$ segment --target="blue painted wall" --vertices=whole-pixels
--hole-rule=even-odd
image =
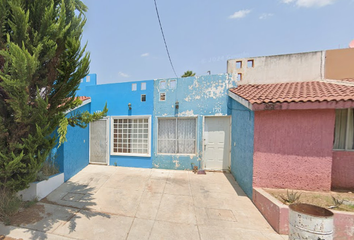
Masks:
[[[154,80],[154,86],[155,90],[154,99],[154,136],[153,140],[154,144],[153,157],[152,163],[154,168],[173,169],[178,169],[183,170],[192,168],[192,163],[200,168],[201,166],[203,143],[203,116],[225,116],[231,113],[228,106],[228,89],[237,85],[227,74],[221,74],[219,75],[210,75],[184,78],[160,79]],[[192,155],[174,154],[157,154],[157,132],[158,128],[157,119],[161,117],[197,117],[197,141],[196,154]],[[160,94],[164,92],[166,97],[165,101],[160,101]],[[177,84],[175,89],[171,88],[173,80],[177,80]],[[174,108],[177,100],[179,103],[179,109]],[[166,88],[162,89],[162,82],[165,81]]]
[[[88,76],[84,77],[81,81],[78,91],[76,93],[77,96],[86,96],[85,93],[87,85],[88,86],[93,86],[97,85],[97,75],[95,74],[89,74]]]
[[[66,134],[67,141],[61,145],[57,151],[57,160],[59,167],[60,172],[64,172],[64,181],[66,181],[72,177],[89,164],[89,127],[84,128],[84,129],[77,126],[75,127],[68,126],[67,135]],[[87,104],[75,110],[83,112],[86,111],[90,111],[90,104]]]
[[[124,116],[147,115],[151,115],[151,126],[153,126],[153,107],[154,85],[153,80],[147,80],[149,81],[129,82],[107,84],[91,85],[83,81],[77,96],[86,96],[91,97],[91,113],[102,110],[105,104],[107,103],[108,110],[107,117],[116,116]],[[127,156],[111,155],[111,144],[112,138],[110,135],[109,142],[109,151],[110,157],[109,164],[113,165],[117,164],[119,166],[135,167],[150,168],[152,167],[152,157],[141,157]],[[142,93],[146,95],[146,101],[142,103],[141,98]],[[146,82],[146,90],[141,90],[141,84]],[[132,84],[136,84],[137,88],[136,91],[132,91]],[[130,111],[127,104],[131,103],[132,108]],[[109,125],[111,129],[111,118]],[[151,140],[151,152],[152,150],[152,142]],[[109,133],[112,131],[109,128]]]
[[[254,137],[254,112],[245,107],[234,100],[230,98],[231,103],[232,115],[232,132],[231,155],[231,171],[237,182],[247,195],[248,197],[252,199],[253,168]]]

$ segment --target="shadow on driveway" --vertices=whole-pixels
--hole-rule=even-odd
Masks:
[[[20,210],[20,212],[10,218],[12,227],[13,226],[24,228],[23,231],[26,236],[30,235],[30,239],[35,240],[41,240],[48,239],[47,233],[51,233],[60,226],[68,222],[70,233],[76,230],[76,221],[81,218],[84,217],[88,219],[98,216],[110,218],[110,215],[104,213],[88,211],[81,211],[89,209],[96,204],[93,200],[93,195],[97,188],[92,187],[88,184],[80,184],[72,181],[68,181],[61,186],[46,198],[45,198],[28,208]],[[0,226],[0,234],[7,236],[13,228],[9,226],[5,228]],[[76,214],[80,212],[80,217]]]

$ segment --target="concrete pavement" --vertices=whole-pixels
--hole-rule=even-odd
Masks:
[[[36,211],[25,210],[19,217],[23,221],[16,222],[16,227],[0,225],[0,234],[15,238],[30,239],[124,239],[132,240],[137,239],[198,239],[207,240],[223,239],[282,240],[288,237],[278,235],[270,226],[234,180],[231,174],[216,172],[209,172],[205,175],[197,175],[190,171],[182,171],[151,169],[128,168],[109,166],[89,165],[35,206]]]

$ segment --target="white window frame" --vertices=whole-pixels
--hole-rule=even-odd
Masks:
[[[112,116],[111,119],[111,131],[110,144],[111,150],[110,154],[112,155],[119,156],[127,156],[146,157],[151,157],[151,115],[136,115],[134,116]],[[120,153],[114,152],[114,120],[116,120],[117,119],[148,119],[148,153],[138,154],[140,153]]]
[[[137,91],[137,83],[132,83],[132,91]]]
[[[159,89],[163,90],[167,88],[166,84],[167,86],[167,84],[166,80],[160,80],[159,85]]]
[[[177,80],[175,79],[171,80],[170,79],[169,85],[169,89],[176,89],[177,87]]]
[[[163,101],[161,102],[166,101],[166,92],[163,92],[159,94],[159,101],[161,101]],[[161,94],[164,94],[164,99],[162,100],[161,98]]]
[[[197,132],[198,126],[198,118],[196,117],[158,117],[157,120],[157,126],[156,131],[157,135],[156,140],[157,138],[156,147],[156,151],[157,155],[171,155],[196,156],[197,152],[198,130]],[[158,126],[160,118],[162,120],[168,120],[175,119],[176,121],[179,119],[191,119],[195,120],[196,124],[195,135],[195,152],[193,153],[160,153],[158,150],[159,139]],[[175,144],[177,144],[177,139],[175,139]],[[177,128],[177,125],[176,123],[176,127]],[[178,130],[176,129],[176,131]]]
[[[141,90],[146,90],[146,82],[142,82],[141,85]]]
[[[349,140],[350,134],[349,135],[350,129],[349,131],[350,127],[349,125],[350,119],[350,114],[354,109],[350,108],[344,110],[348,110],[347,111],[347,115],[346,126],[346,132],[345,143],[345,147],[344,149],[338,148],[333,148],[333,150],[338,151],[354,151],[354,148],[351,148],[351,146],[349,146],[350,138]],[[339,110],[343,110],[344,109],[337,109]],[[334,120],[337,121],[337,119]],[[353,132],[354,130],[354,129],[352,130]],[[335,134],[334,137],[336,137]],[[334,131],[336,131],[335,129]]]

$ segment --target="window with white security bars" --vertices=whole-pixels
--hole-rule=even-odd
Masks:
[[[132,117],[112,117],[112,155],[121,155],[144,156],[150,156],[150,133],[151,129],[150,120],[150,116],[141,116],[137,117],[136,116]]]
[[[336,150],[354,150],[354,109],[336,109],[335,125],[334,144],[333,148]]]
[[[196,154],[196,118],[158,118],[158,153],[165,154]]]

